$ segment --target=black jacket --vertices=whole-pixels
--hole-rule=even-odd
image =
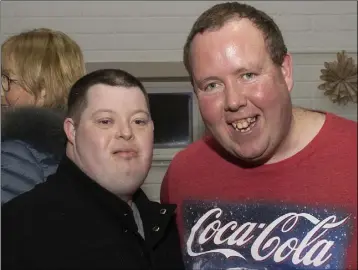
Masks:
[[[131,209],[129,205],[90,179],[71,161],[66,156],[61,162],[56,173],[48,178],[47,182],[37,185],[34,189],[19,196],[2,206],[2,254],[1,258],[3,270],[10,269],[110,269],[184,269],[180,248],[179,239],[175,223],[175,205],[162,205],[156,202],[149,201],[144,192],[140,190],[134,195],[133,199],[141,215],[145,236],[145,241],[139,234]]]

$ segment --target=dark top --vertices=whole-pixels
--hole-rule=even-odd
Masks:
[[[61,162],[56,173],[30,191],[19,196],[2,206],[2,269],[147,269],[184,269],[177,230],[175,224],[175,205],[168,204],[164,205],[149,200],[141,189],[134,195],[133,200],[139,210],[144,229],[145,241],[140,235],[129,205],[93,181],[76,166],[72,161],[65,157]]]

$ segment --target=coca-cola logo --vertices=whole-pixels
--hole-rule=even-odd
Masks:
[[[319,267],[328,262],[332,256],[332,248],[335,244],[335,241],[326,237],[329,232],[336,229],[344,224],[349,218],[349,216],[341,219],[334,215],[330,215],[320,219],[311,214],[305,213],[289,212],[281,215],[269,223],[261,223],[247,222],[240,224],[234,220],[224,223],[220,219],[223,213],[221,208],[217,207],[208,211],[199,218],[192,227],[186,243],[186,247],[188,255],[194,257],[210,253],[219,253],[223,255],[227,258],[232,257],[238,257],[245,261],[249,259],[240,252],[240,248],[250,243],[250,252],[252,259],[258,262],[270,259],[277,263],[290,260],[293,265],[299,265]],[[297,237],[293,232],[301,222],[305,222],[311,225],[302,237]],[[214,244],[215,248],[208,250],[195,250],[196,245],[202,246],[209,243]]]

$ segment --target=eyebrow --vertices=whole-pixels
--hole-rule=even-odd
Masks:
[[[93,116],[99,113],[107,113],[116,114],[116,112],[110,109],[100,109],[92,113],[92,117]],[[132,112],[132,115],[139,113],[143,113],[147,115],[149,118],[150,116],[150,115],[148,111],[141,109],[137,109]]]
[[[221,80],[220,79],[220,78],[216,76],[210,76],[208,77],[197,81],[197,85],[201,85],[206,82],[209,81]],[[250,72],[250,70],[255,69],[258,67],[254,67],[250,69],[249,69],[245,67],[240,67],[236,69],[232,74],[238,74],[246,72]]]
[[[199,80],[195,83],[198,83],[196,84],[200,86],[201,85],[208,81],[220,80],[219,79],[219,77],[215,76],[209,76],[209,77]]]
[[[150,116],[150,113],[148,111],[140,109],[136,109],[138,110],[134,110],[132,113],[132,114],[143,113],[147,115],[148,116]]]
[[[112,110],[108,109],[100,109],[92,113],[92,117],[93,116],[99,113],[106,113],[104,112],[109,113],[116,113]]]

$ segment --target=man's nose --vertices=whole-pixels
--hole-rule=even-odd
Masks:
[[[133,132],[131,126],[127,123],[121,123],[121,124],[117,126],[117,130],[116,135],[117,138],[121,138],[125,140],[129,140],[133,138]]]
[[[235,82],[230,84],[226,86],[225,91],[225,108],[224,106],[225,111],[236,111],[240,109],[242,107],[247,105],[247,101],[246,97],[243,93],[242,88],[239,84]]]

